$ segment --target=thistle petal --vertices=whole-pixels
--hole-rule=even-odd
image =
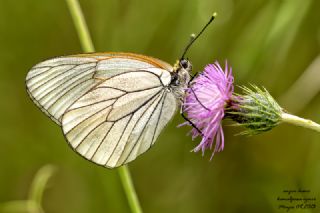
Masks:
[[[224,147],[224,136],[221,122],[225,115],[225,108],[227,104],[231,99],[234,90],[233,81],[232,69],[228,67],[227,61],[225,64],[225,69],[223,70],[219,63],[215,62],[214,64],[210,64],[205,67],[203,72],[198,75],[191,83],[186,92],[186,96],[182,108],[185,113],[186,113],[188,118],[196,128],[191,129],[192,138],[194,139],[198,136],[202,136],[201,142],[192,151],[197,152],[201,150],[203,155],[206,149],[213,149],[212,159],[214,153],[222,151]],[[181,124],[184,125],[191,125],[189,122]],[[201,130],[202,135],[201,135],[197,129]]]

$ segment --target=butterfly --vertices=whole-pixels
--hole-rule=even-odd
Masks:
[[[48,116],[61,127],[66,140],[73,150],[88,160],[108,168],[115,168],[130,162],[153,146],[161,131],[172,118],[184,99],[185,91],[188,86],[192,65],[184,56],[189,47],[204,30],[214,18],[214,15],[196,38],[195,36],[186,48],[182,57],[172,66],[165,62],[155,58],[138,54],[117,52],[95,53],[73,55],[54,58],[41,62],[33,67],[28,73],[26,79],[27,91],[33,102]]]

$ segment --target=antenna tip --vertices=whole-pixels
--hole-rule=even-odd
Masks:
[[[215,11],[212,16],[214,18],[218,15]]]

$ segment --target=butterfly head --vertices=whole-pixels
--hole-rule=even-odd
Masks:
[[[191,73],[192,69],[192,65],[190,61],[188,59],[182,58],[179,60],[177,60],[173,67],[173,72],[176,73],[177,73],[183,70],[184,71],[189,72],[187,73]]]
[[[171,81],[170,86],[173,90],[175,95],[179,98],[183,98],[183,96],[184,92],[187,87],[190,80],[190,74],[192,70],[192,66],[191,62],[187,59],[183,59],[183,58],[176,62],[171,73]]]
[[[189,73],[191,73],[192,69],[192,65],[190,61],[187,59],[181,58],[183,59],[181,59],[178,61],[180,70],[183,69]]]
[[[173,68],[172,76],[172,80],[171,83],[177,86],[186,84],[189,82],[190,78],[190,74],[192,71],[192,66],[191,62],[187,59],[182,58],[176,62]]]

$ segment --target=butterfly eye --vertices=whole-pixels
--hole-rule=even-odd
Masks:
[[[180,62],[181,67],[185,69],[188,68],[189,63],[187,59],[181,59]]]
[[[173,85],[178,86],[180,83],[179,79],[177,74],[176,74],[172,76],[171,83]]]

